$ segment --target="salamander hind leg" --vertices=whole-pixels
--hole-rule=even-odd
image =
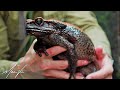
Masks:
[[[68,40],[61,36],[56,34],[52,34],[50,37],[50,38],[54,44],[55,42],[57,46],[58,45],[67,49],[67,53],[66,57],[68,61],[68,68],[69,70],[68,71],[70,72],[70,76],[69,79],[73,78],[71,77],[75,78],[75,75],[74,75],[76,71],[77,58],[76,60],[77,57],[76,56],[74,45],[68,41]]]

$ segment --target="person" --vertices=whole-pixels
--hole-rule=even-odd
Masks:
[[[64,69],[68,67],[68,63],[69,62],[61,60],[55,61],[51,58],[54,56],[67,50],[59,46],[55,46],[48,49],[47,50],[47,54],[48,52],[49,56],[45,56],[43,53],[41,58],[35,52],[33,48],[34,45],[36,41],[36,39],[28,36],[24,38],[23,37],[19,35],[18,25],[19,25],[18,19],[19,13],[18,15],[18,11],[0,11],[0,78],[15,79],[41,79],[50,78],[54,79],[57,78],[62,79],[66,79],[69,77],[69,73],[65,72]],[[96,52],[98,59],[97,61],[99,65],[100,68],[101,69],[87,76],[86,79],[112,79],[113,67],[113,61],[111,57],[111,51],[109,42],[105,33],[98,23],[94,13],[90,11],[30,11],[25,11],[23,15],[27,18],[31,18],[33,19],[37,17],[42,17],[46,19],[56,19],[61,21],[70,23],[79,27],[89,36],[94,44]],[[77,62],[77,66],[83,66],[88,64],[87,60],[80,60]],[[81,73],[76,73],[76,78],[78,79],[82,79],[84,78]]]

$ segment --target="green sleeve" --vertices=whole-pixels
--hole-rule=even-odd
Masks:
[[[16,30],[18,25],[17,20],[18,22],[17,18],[18,20],[17,15],[18,17],[17,11],[11,12],[7,12],[1,11],[0,12],[0,78],[6,78],[6,75],[8,75],[3,72],[8,71],[11,69],[12,64],[16,61],[24,54],[21,53],[25,53],[27,50],[29,46],[30,48],[31,42],[32,44],[33,39],[29,40],[29,44],[28,42],[26,46],[24,45],[22,45],[26,47],[20,49],[18,52],[17,58],[13,59],[15,60],[14,62],[11,58],[9,61],[9,59],[11,55],[10,53],[9,55],[9,51],[11,51],[10,46],[10,44],[13,44],[12,46],[14,48],[15,48],[19,47],[16,45],[20,43],[16,43],[14,42],[14,45],[12,42],[11,40],[11,43],[9,37],[13,38],[11,39],[13,40],[14,38],[16,42],[21,39],[19,36],[18,34],[17,36],[18,32],[17,34],[18,31]],[[8,19],[7,15],[9,13],[9,17]],[[16,35],[16,38],[14,33],[16,33],[17,37]],[[10,33],[10,34],[8,37],[8,33]],[[28,37],[27,40],[29,39]],[[10,78],[12,77],[7,77]],[[15,49],[11,49],[13,50]],[[25,14],[26,16],[26,13]]]
[[[13,63],[13,61],[4,60],[0,60],[0,79],[9,79],[11,77],[6,78],[7,74],[6,72],[5,74],[5,72],[10,70],[11,66]]]
[[[12,61],[4,60],[10,56],[6,53],[9,51],[9,47],[7,33],[7,28],[4,22],[2,17],[3,13],[1,11],[0,14],[0,78],[5,78],[5,75],[1,73],[7,70],[9,70],[10,67],[13,62]]]
[[[7,53],[9,50],[8,38],[7,33],[7,28],[4,22],[1,14],[0,15],[0,61],[2,59],[6,59],[9,55]]]

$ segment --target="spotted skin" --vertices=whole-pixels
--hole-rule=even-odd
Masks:
[[[90,38],[77,27],[72,25],[68,23],[64,23],[60,21],[54,20],[44,20],[43,18],[39,17],[34,20],[26,22],[26,30],[27,34],[29,34],[35,36],[37,39],[37,41],[34,46],[34,50],[39,54],[39,56],[43,55],[40,53],[45,53],[45,55],[49,55],[48,54],[45,50],[50,47],[58,45],[67,49],[67,51],[60,54],[56,56],[55,57],[55,58],[62,59],[67,59],[68,61],[69,66],[68,67],[65,71],[70,72],[70,74],[69,79],[74,78],[75,80],[75,73],[77,72],[81,72],[84,76],[88,76],[87,75],[98,70],[98,66],[96,62],[97,58],[96,57],[94,46]],[[89,64],[85,66],[81,67],[77,67],[77,61],[79,60],[88,60],[89,62]]]

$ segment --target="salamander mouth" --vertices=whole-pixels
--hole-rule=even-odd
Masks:
[[[26,28],[26,31],[29,31],[40,32],[41,29],[35,28]]]
[[[51,28],[47,27],[26,27],[26,31],[28,35],[29,34],[36,32],[43,33],[52,33],[56,32],[56,29]]]
[[[32,28],[27,28],[26,30],[26,34],[29,35],[36,36],[36,37],[41,35],[42,33],[41,34],[40,30],[37,30],[33,28],[31,29]]]

